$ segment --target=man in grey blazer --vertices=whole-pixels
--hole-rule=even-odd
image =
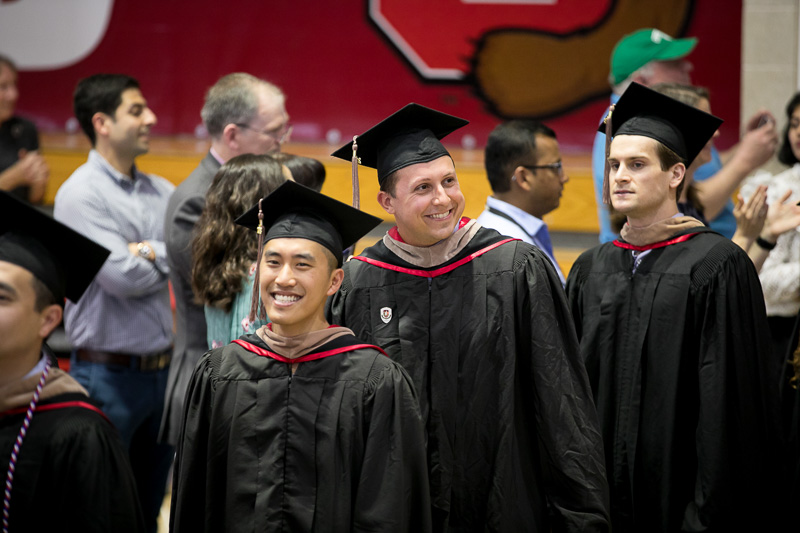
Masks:
[[[203,306],[195,303],[190,281],[192,265],[191,242],[193,229],[205,205],[205,196],[217,171],[228,160],[243,153],[266,154],[278,152],[291,133],[284,95],[275,85],[245,73],[233,73],[223,77],[208,90],[201,113],[202,120],[211,138],[211,148],[199,165],[175,191],[169,201],[166,214],[165,236],[170,274],[176,305],[176,333],[173,359],[170,368],[160,434],[161,441],[177,444],[182,416],[185,392],[197,361],[208,350]]]

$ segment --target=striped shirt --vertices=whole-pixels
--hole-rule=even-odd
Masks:
[[[163,351],[172,344],[172,318],[168,288],[168,270],[164,240],[164,221],[167,202],[174,186],[163,178],[147,175],[133,168],[135,180],[116,170],[96,151],[92,149],[86,163],[77,169],[59,190],[55,199],[54,215],[56,219],[109,249],[112,253],[78,303],[66,302],[64,321],[68,339],[74,347],[103,351],[144,355]],[[156,254],[155,262],[130,254],[127,243],[146,241],[150,243]]]

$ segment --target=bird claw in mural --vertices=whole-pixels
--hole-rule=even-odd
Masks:
[[[581,30],[569,35],[554,35],[530,30],[506,29],[487,32],[479,41],[472,59],[473,67],[471,78],[479,95],[497,115],[510,118],[517,117],[544,118],[566,112],[609,92],[609,60],[615,44],[622,36],[643,27],[656,27],[671,35],[679,34],[688,20],[692,5],[690,0],[682,0],[674,2],[620,0],[602,23],[589,30]]]
[[[436,19],[425,23],[440,26],[447,39],[438,39],[453,50],[449,55],[441,51],[441,47],[420,41],[419,16],[417,9],[401,9],[390,0],[369,0],[370,18],[417,73],[426,80],[473,84],[477,94],[496,115],[506,118],[522,117],[545,118],[564,113],[609,92],[609,59],[614,46],[622,36],[643,27],[655,27],[671,35],[680,35],[689,21],[693,6],[692,0],[616,0],[607,3],[605,13],[574,13],[576,9],[597,9],[598,3],[578,5],[573,2],[551,2],[551,6],[520,5],[519,0],[505,2],[498,0],[479,2],[454,2],[449,7],[453,14],[448,21],[440,8]],[[476,21],[466,15],[477,12],[476,3],[492,4],[493,18],[476,33]],[[553,10],[569,10],[569,17],[561,16],[563,31],[541,29],[543,25],[556,26],[531,15],[557,12]],[[563,20],[575,20],[585,26],[570,30],[563,25]],[[473,48],[460,56],[456,53],[470,43]],[[407,24],[409,16],[418,23],[416,28]],[[448,39],[463,39],[454,46]],[[437,41],[429,32],[427,39]],[[464,56],[471,56],[465,63]]]

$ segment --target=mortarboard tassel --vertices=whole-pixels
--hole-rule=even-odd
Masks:
[[[605,133],[605,152],[604,173],[603,184],[602,199],[603,203],[607,205],[610,204],[610,190],[609,175],[610,169],[608,160],[612,131],[612,115],[615,108],[615,104],[611,104],[608,115],[605,117],[604,122],[606,130]]]
[[[352,205],[355,209],[360,209],[360,193],[358,173],[358,164],[360,164],[360,158],[357,157],[357,135],[354,135],[352,148],[353,152],[351,164],[352,166],[352,192],[353,196]]]
[[[360,186],[358,174],[358,166],[361,162],[360,158],[357,155],[357,139],[358,135],[353,135],[351,167],[352,165],[351,177],[352,175],[352,206],[356,209],[360,209]],[[348,261],[355,251],[355,243],[342,252],[345,261]]]
[[[258,216],[259,222],[256,230],[257,234],[258,243],[257,260],[255,273],[252,292],[250,312],[249,311],[248,319],[251,324],[255,321],[257,312],[263,320],[266,315],[260,296],[260,265],[262,257],[264,238],[263,213],[261,204],[263,199],[259,199],[258,204]]]

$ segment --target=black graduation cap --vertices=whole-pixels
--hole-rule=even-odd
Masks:
[[[264,242],[277,238],[300,238],[317,242],[332,252],[341,266],[343,250],[351,245],[381,223],[382,219],[361,211],[292,181],[286,181],[252,208],[235,220],[237,224],[256,230],[259,224],[259,209],[263,214],[263,226],[266,232]]]
[[[392,172],[413,164],[430,162],[441,157],[450,155],[439,140],[469,123],[469,121],[414,103],[410,103],[357,137],[355,141],[360,164],[377,169],[379,181],[381,185]],[[333,152],[332,156],[350,161],[353,155],[353,141]]]
[[[632,135],[648,137],[659,141],[685,160],[688,168],[724,120],[634,82],[626,90],[598,128],[599,132],[606,134],[606,157],[608,157],[609,131],[612,137],[619,135]],[[604,202],[608,204],[608,168],[604,181]]]
[[[107,249],[9,194],[0,191],[0,261],[11,263],[26,269],[52,291],[58,302],[62,301],[65,296],[73,302],[77,302],[92,281],[110,253]]]
[[[660,93],[637,83],[632,83],[617,102],[612,114],[612,137],[618,135],[638,135],[652,138],[662,143],[686,160],[686,166],[690,165],[722,123],[722,119]],[[605,125],[601,124],[597,131],[605,133]]]

